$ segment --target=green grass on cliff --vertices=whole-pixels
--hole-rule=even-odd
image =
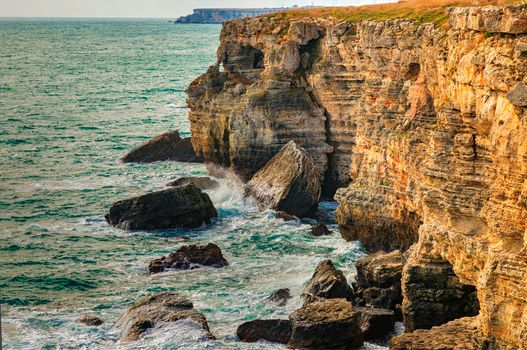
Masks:
[[[409,0],[396,3],[376,5],[371,5],[355,7],[331,7],[317,8],[305,10],[291,10],[271,15],[281,17],[285,19],[308,17],[333,17],[340,21],[353,23],[365,20],[385,20],[403,18],[414,20],[418,23],[433,23],[437,25],[445,24],[448,20],[448,13],[447,11],[449,7],[478,5],[482,6],[487,5],[497,5],[520,4],[525,1],[511,0],[481,0],[477,1],[473,0]]]

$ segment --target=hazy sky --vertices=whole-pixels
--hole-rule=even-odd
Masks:
[[[291,6],[295,4],[304,5],[336,6],[370,4],[375,3],[390,2],[390,0],[296,0],[289,1],[259,0],[225,1],[201,0],[75,0],[0,0],[0,17],[30,17],[34,16],[41,17],[148,17],[173,18],[190,13],[193,8],[204,7],[278,7]]]

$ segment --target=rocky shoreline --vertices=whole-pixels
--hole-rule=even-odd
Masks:
[[[187,88],[192,137],[184,143],[169,132],[149,142],[135,161],[167,160],[185,154],[179,161],[202,161],[225,167],[245,181],[245,195],[261,210],[275,210],[282,220],[313,219],[313,236],[332,234],[316,215],[320,199],[334,196],[339,203],[337,219],[343,240],[360,240],[371,255],[356,261],[357,278],[351,285],[330,260],[321,261],[300,297],[305,304],[284,319],[253,320],[239,325],[237,336],[243,342],[266,340],[301,349],[359,349],[366,340],[385,342],[392,336],[396,321],[403,321],[406,333],[390,339],[391,349],[527,349],[527,262],[525,233],[527,229],[526,93],[527,79],[527,9],[523,6],[450,8],[448,24],[440,27],[404,19],[380,21],[340,22],[333,18],[267,16],[230,21],[223,26],[217,63]],[[200,184],[203,190],[214,187],[214,182],[202,178],[177,181],[173,188],[115,203],[106,218],[115,227],[134,230],[191,227],[213,224],[218,213],[207,194],[193,184]],[[131,341],[159,322],[174,322],[187,318],[199,323],[212,339],[205,316],[193,308],[192,303],[176,294],[157,293],[135,303],[118,323],[124,338]],[[149,273],[162,273],[165,269],[222,268],[228,265],[219,247],[212,243],[206,246],[185,246],[173,254],[150,262]],[[285,288],[268,297],[279,308],[287,303],[291,292]]]

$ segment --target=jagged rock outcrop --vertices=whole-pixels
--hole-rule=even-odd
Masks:
[[[171,268],[183,270],[199,268],[204,266],[217,268],[221,268],[228,265],[227,261],[224,257],[220,249],[216,244],[208,243],[207,245],[201,246],[196,245],[182,246],[174,253],[162,258],[154,260],[149,263],[148,269],[150,273],[159,273]]]
[[[121,338],[126,341],[138,340],[147,330],[164,323],[176,322],[185,319],[189,319],[203,326],[204,331],[209,338],[213,338],[206,319],[203,314],[194,309],[192,302],[172,292],[160,292],[145,297],[135,302],[120,318],[115,325],[121,330]]]
[[[340,204],[336,215],[343,235],[348,240],[361,240],[369,250],[405,250],[415,243],[403,273],[403,292],[408,315],[420,316],[410,307],[443,290],[431,288],[425,293],[412,293],[414,266],[430,267],[447,262],[458,281],[452,287],[474,286],[481,310],[476,319],[480,342],[499,348],[527,348],[527,286],[524,282],[527,276],[527,123],[524,90],[527,80],[527,30],[525,26],[525,6],[452,8],[448,25],[419,24],[403,18],[383,21],[364,20],[354,23],[339,23],[335,18],[287,17],[273,16],[232,21],[224,25],[217,64],[188,87],[194,150],[208,160],[230,167],[248,179],[288,141],[294,139],[314,159],[325,193],[339,188],[335,197]]]
[[[346,278],[340,270],[336,269],[331,260],[323,260],[318,265],[311,279],[304,289],[302,296],[303,299],[306,304],[322,299],[342,298],[351,301],[355,298],[354,292],[347,282]]]
[[[356,263],[357,274],[356,281],[353,286],[359,300],[359,304],[377,308],[381,308],[388,309],[400,312],[400,308],[402,301],[401,281],[403,268],[405,259],[399,250],[390,253],[378,252],[360,259]]]
[[[107,222],[115,227],[127,230],[148,230],[174,228],[187,228],[198,227],[204,224],[209,224],[213,218],[217,217],[217,212],[209,196],[192,185],[188,185],[151,193],[114,203],[105,217]]]
[[[352,350],[360,348],[363,343],[363,339],[360,328],[360,313],[354,309],[351,303],[344,299],[328,299],[308,304],[292,313],[289,317],[292,325],[292,333],[288,346],[297,349],[341,349]]]
[[[256,320],[243,323],[237,329],[237,335],[240,340],[244,342],[256,342],[262,340],[275,343],[286,344],[289,342],[291,336],[292,330],[291,322],[289,320],[271,319],[266,320]]]
[[[289,141],[293,140],[310,154],[316,165],[320,180],[327,169],[327,155],[333,148],[326,143],[324,110],[320,108],[303,86],[292,82],[292,76],[301,65],[301,54],[297,45],[307,46],[308,42],[319,39],[322,29],[311,28],[300,35],[303,28],[291,28],[291,32],[300,32],[281,44],[275,42],[282,30],[288,31],[288,26],[277,18],[262,17],[257,19],[234,20],[225,24],[221,36],[221,45],[218,51],[218,64],[210,68],[206,74],[193,81],[187,90],[192,137],[192,142],[197,155],[202,157],[205,162],[214,162],[233,169],[241,177],[248,180],[262,167]],[[220,72],[219,67],[220,63],[224,70]]]
[[[184,162],[201,162],[201,160],[194,152],[190,137],[185,138],[181,138],[178,131],[174,130],[159,135],[131,151],[120,159],[122,161],[128,163],[148,163],[158,161],[163,161],[170,160]]]
[[[261,210],[272,209],[285,212],[300,217],[305,217],[314,214],[317,209],[321,191],[320,184],[313,161],[309,155],[293,141],[289,141],[263,168],[261,168],[247,184],[245,190],[245,195],[251,197],[255,200],[256,204]]]

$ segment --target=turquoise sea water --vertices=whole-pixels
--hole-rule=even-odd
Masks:
[[[3,340],[5,349],[113,349],[117,348],[174,349],[274,349],[283,347],[271,344],[243,344],[236,341],[235,330],[239,323],[256,318],[285,317],[300,304],[299,295],[320,259],[331,258],[352,279],[354,261],[363,254],[359,244],[342,240],[333,225],[334,236],[318,238],[308,235],[309,223],[277,221],[271,211],[260,213],[243,200],[240,184],[235,179],[221,180],[222,187],[209,193],[219,211],[217,223],[203,229],[150,232],[127,232],[115,229],[106,224],[103,215],[114,201],[158,189],[179,176],[206,174],[204,165],[169,162],[145,165],[123,164],[117,161],[126,151],[167,130],[178,129],[187,135],[189,130],[184,90],[192,80],[214,62],[220,25],[175,25],[159,20],[4,20],[0,24],[0,299],[3,306]],[[205,341],[202,333],[190,321],[153,329],[142,341],[123,345],[113,324],[132,301],[149,293],[162,290],[175,290],[193,301],[206,316],[218,341]],[[176,250],[181,244],[181,235],[198,242],[214,242],[221,247],[230,264],[228,268],[170,272],[151,276],[146,273],[147,262]],[[273,290],[289,287],[296,296],[287,307],[281,308],[264,301]],[[96,314],[106,321],[101,327],[87,327],[73,322],[82,312]],[[328,211],[334,209],[333,203],[324,203]]]

